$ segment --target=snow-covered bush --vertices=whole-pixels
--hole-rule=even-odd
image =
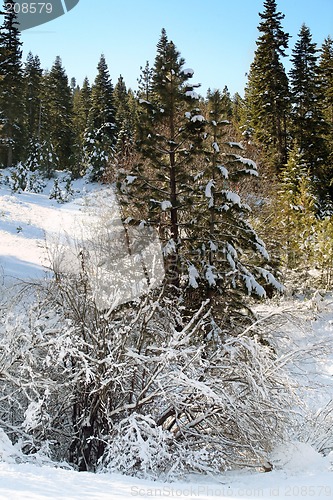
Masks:
[[[19,192],[24,191],[28,192],[37,193],[42,192],[45,186],[42,173],[38,170],[32,170],[27,163],[19,162],[17,166],[11,169],[11,172],[9,181],[11,188],[14,192]]]
[[[306,443],[312,447],[319,453],[326,455],[333,451],[333,399],[328,404],[318,410],[308,412],[303,420],[302,418],[300,427],[297,434],[299,440]]]
[[[156,421],[149,415],[142,415],[134,412],[114,426],[112,434],[107,442],[107,446],[99,465],[100,469],[104,471],[119,472],[129,475],[138,475],[144,477],[160,477],[167,472],[170,478],[170,464],[172,470],[178,462],[172,452],[171,444],[173,439],[172,434],[156,424]]]
[[[135,303],[110,311],[100,311],[88,296],[84,277],[58,275],[56,281],[46,290],[40,289],[36,302],[20,314],[13,310],[1,315],[0,331],[1,391],[1,426],[13,442],[21,441],[23,450],[29,454],[45,449],[57,460],[66,460],[81,470],[118,470],[143,477],[173,477],[190,472],[217,472],[232,466],[246,465],[258,467],[266,465],[269,451],[284,438],[288,408],[292,403],[287,384],[273,351],[248,336],[226,338],[223,344],[211,348],[208,344],[198,343],[198,335],[209,313],[209,303],[204,303],[199,311],[187,323],[182,323],[177,305],[155,293]]]
[[[95,182],[100,180],[105,172],[109,159],[110,145],[104,132],[102,127],[101,129],[97,130],[93,133],[91,132],[87,132],[84,137],[83,158],[83,171],[84,175],[88,175],[90,182]]]
[[[64,203],[70,200],[74,193],[72,186],[72,182],[70,174],[64,175],[61,179],[57,178],[54,179],[52,188],[49,194],[49,199],[55,199],[59,203]]]
[[[47,141],[40,142],[38,141],[31,141],[29,148],[29,152],[28,157],[25,163],[29,171],[33,172],[38,171],[42,178],[46,178],[50,179],[53,175],[55,170],[58,168],[59,160],[56,154],[55,155],[53,144]]]

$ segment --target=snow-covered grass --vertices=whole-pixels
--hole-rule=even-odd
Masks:
[[[333,408],[330,404],[333,392],[333,297],[328,294],[324,296],[318,294],[309,298],[300,297],[285,299],[278,303],[266,302],[259,305],[256,309],[262,330],[279,355],[279,361],[287,371],[292,389],[299,397],[299,404],[289,410],[295,413],[296,426],[290,436],[290,442],[275,449],[269,458],[274,470],[266,473],[247,470],[230,471],[218,477],[203,477],[194,475],[173,483],[156,482],[123,476],[119,474],[94,474],[57,467],[36,458],[34,463],[19,463],[25,460],[4,434],[0,434],[0,499],[73,499],[188,498],[198,499],[219,498],[245,499],[258,498],[264,499],[281,498],[333,498],[332,452],[333,444]],[[60,204],[49,196],[54,181],[49,182],[42,193],[13,193],[8,185],[0,182],[0,265],[6,286],[22,281],[38,280],[44,277],[49,265],[49,258],[46,235],[55,233],[65,226],[71,227],[76,216],[86,205],[87,194],[97,187],[80,180],[74,182],[72,188],[74,193],[69,203]],[[9,173],[3,170],[2,178]]]

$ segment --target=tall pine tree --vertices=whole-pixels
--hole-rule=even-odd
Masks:
[[[308,27],[303,24],[300,31],[294,48],[292,52],[292,67],[290,73],[292,108],[291,119],[291,131],[293,139],[300,149],[303,159],[312,178],[316,183],[319,191],[325,191],[325,186],[327,179],[325,179],[325,166],[328,153],[324,136],[326,131],[326,127],[322,110],[322,101],[321,88],[319,83],[316,45],[312,40],[312,36]]]
[[[333,202],[333,187],[332,183],[333,175],[333,167],[332,169],[333,161],[333,41],[331,37],[327,37],[322,45],[319,62],[319,81],[322,99],[321,103],[323,112],[327,127],[325,135],[327,146],[328,154],[326,171],[328,180],[327,184],[329,185],[330,198]]]
[[[184,234],[183,229],[191,218],[191,206],[193,202],[193,178],[191,172],[201,139],[200,134],[204,120],[197,108],[199,97],[189,82],[193,74],[192,70],[184,68],[184,62],[172,41],[169,41],[165,30],[163,29],[158,45],[149,92],[142,94],[139,120],[138,143],[141,159],[122,185],[123,192],[129,191],[131,196],[130,201],[135,203],[138,212],[134,215],[132,207],[129,213],[139,223],[157,228],[162,242],[166,265],[166,278],[168,283],[178,288],[181,282],[183,260],[182,251]]]
[[[116,153],[119,156],[125,158],[132,154],[134,146],[136,123],[136,115],[134,107],[134,103],[132,97],[132,93],[127,91],[125,82],[122,76],[120,76],[114,90],[115,121],[117,134]]]
[[[22,55],[19,26],[14,8],[15,3],[13,0],[9,0],[4,2],[3,10],[0,14],[4,16],[4,20],[0,30],[0,138],[1,142],[0,155],[0,163],[10,166],[21,160],[23,154],[21,150],[24,133],[23,85],[22,62]]]
[[[89,81],[87,77],[85,77],[81,88],[76,88],[73,94],[73,120],[77,144],[82,147],[84,140],[84,135],[87,129],[88,125],[88,119],[91,106],[91,89]]]
[[[281,22],[284,18],[283,14],[277,11],[276,0],[264,0],[264,12],[259,14],[261,21],[258,27],[260,34],[258,41],[253,63],[251,65],[245,95],[250,127],[254,130],[256,142],[263,147],[265,154],[272,165],[278,172],[287,161],[287,122],[290,106],[288,83],[288,79],[281,59],[286,56],[289,35],[283,31]]]
[[[88,117],[88,125],[84,140],[84,163],[85,167],[90,173],[90,179],[93,181],[99,180],[105,171],[112,155],[113,155],[116,138],[116,131],[114,101],[114,91],[107,64],[104,56],[102,53],[97,68],[98,72],[92,87],[91,96],[91,106]]]
[[[91,99],[91,107],[89,115],[89,126],[91,131],[101,131],[102,134],[107,137],[109,144],[113,145],[115,141],[115,112],[113,98],[113,93],[114,91],[107,64],[104,55],[102,54],[97,67],[98,73],[92,86]]]
[[[39,56],[35,56],[29,51],[24,70],[24,99],[25,105],[26,127],[26,133],[29,141],[36,141],[40,139],[41,111],[41,100],[42,78],[43,72],[41,68]]]
[[[67,75],[62,63],[61,59],[58,55],[49,73],[44,76],[42,102],[41,131],[41,136],[44,141],[54,148],[55,154],[59,161],[58,165],[60,169],[73,169],[73,145],[74,141],[73,126],[73,122],[72,97]]]

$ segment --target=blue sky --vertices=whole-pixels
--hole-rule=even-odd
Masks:
[[[194,80],[202,84],[201,93],[205,93],[208,87],[215,88],[222,88],[227,85],[232,95],[236,92],[242,94],[246,80],[246,74],[252,61],[258,35],[257,27],[260,20],[257,12],[263,12],[263,0],[80,0],[79,4],[71,11],[59,18],[39,27],[22,32],[23,50],[24,61],[28,52],[39,55],[43,68],[51,68],[57,54],[61,57],[69,78],[75,77],[79,86],[87,75],[92,83],[96,75],[96,69],[101,53],[105,55],[113,83],[117,83],[118,75],[122,74],[128,87],[136,88],[137,79],[140,73],[140,66],[144,66],[147,59],[153,64],[157,44],[162,27],[166,28],[169,40],[173,40],[181,54],[186,59],[186,66],[194,69]],[[297,38],[298,33],[303,22],[310,28],[315,42],[320,45],[329,34],[333,37],[333,0],[278,0],[278,9],[285,14],[283,29],[291,35],[289,54]],[[286,68],[290,67],[286,60]]]

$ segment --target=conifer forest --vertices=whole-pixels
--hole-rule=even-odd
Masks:
[[[162,26],[153,61],[143,61],[136,88],[129,88],[122,76],[113,75],[103,54],[97,62],[95,81],[70,79],[59,54],[49,70],[42,69],[38,54],[29,53],[24,62],[18,20],[10,0],[3,2],[0,32],[0,189],[7,193],[0,205],[0,231],[11,200],[40,200],[42,210],[58,205],[63,212],[87,189],[94,216],[88,211],[84,224],[85,238],[71,232],[70,241],[45,242],[49,258],[47,277],[9,285],[0,268],[0,427],[25,460],[38,456],[56,463],[65,463],[79,471],[119,472],[136,477],[172,480],[190,473],[215,474],[241,467],[269,472],[275,467],[270,455],[277,445],[296,439],[307,442],[315,435],[317,452],[327,455],[333,451],[333,403],[330,399],[315,423],[286,370],[293,354],[282,349],[282,330],[295,311],[281,312],[284,301],[318,298],[330,293],[333,287],[333,40],[328,34],[320,47],[313,41],[311,26],[301,25],[291,44],[277,0],[263,0],[258,20],[256,46],[243,95],[231,95],[226,85],[202,95],[193,70],[186,65],[186,56]],[[28,229],[15,222],[15,238]],[[269,306],[272,313],[264,317],[257,311]],[[72,252],[69,264],[65,252],[67,242]],[[284,68],[287,52],[291,63],[290,71]]]

